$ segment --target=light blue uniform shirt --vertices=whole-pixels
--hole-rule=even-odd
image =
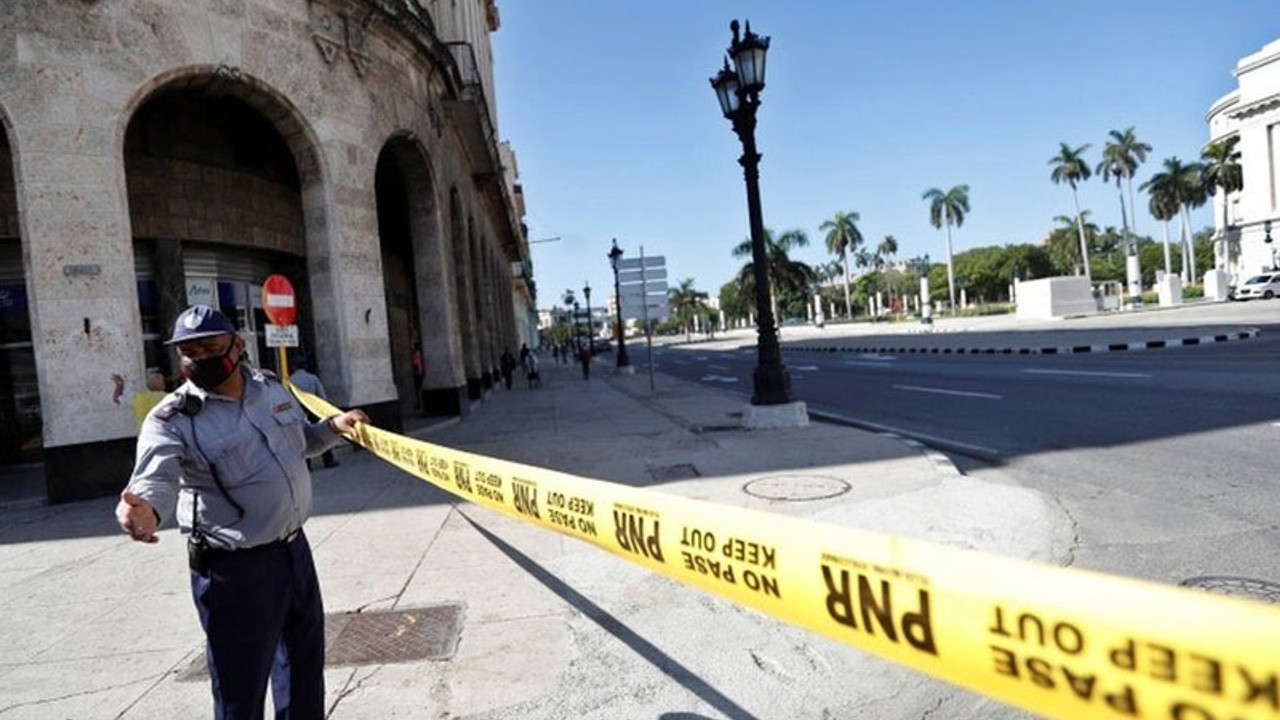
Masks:
[[[289,391],[274,377],[243,365],[237,368],[246,380],[242,399],[208,393],[187,381],[149,412],[139,433],[135,466],[127,489],[150,503],[164,522],[175,512],[183,534],[192,532],[193,517],[212,546],[228,549],[252,547],[281,539],[302,526],[311,511],[312,487],[305,459],[340,444],[343,437],[333,432],[324,420],[309,424],[305,412]],[[186,392],[202,400],[202,408],[191,416],[181,413]],[[209,466],[215,466],[226,492],[245,510],[243,519],[216,484]]]

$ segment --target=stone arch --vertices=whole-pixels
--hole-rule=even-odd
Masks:
[[[190,65],[160,73],[136,89],[123,106],[116,137],[117,153],[122,157],[130,228],[134,240],[135,266],[153,271],[155,298],[139,295],[145,361],[173,372],[172,357],[158,345],[180,308],[210,292],[213,303],[229,310],[247,336],[255,361],[274,368],[277,354],[265,347],[265,319],[260,306],[260,283],[268,273],[286,274],[298,293],[301,341],[332,388],[341,361],[340,347],[331,330],[337,313],[331,302],[316,303],[316,297],[332,298],[333,292],[315,293],[316,287],[330,289],[328,199],[318,138],[288,97],[259,78],[226,66]],[[234,282],[222,275],[231,271]]]
[[[404,413],[461,414],[463,375],[458,358],[460,351],[449,294],[440,290],[448,286],[444,247],[436,203],[435,183],[426,150],[411,131],[393,134],[380,149],[375,172],[375,195],[388,317],[388,336],[393,378]]]
[[[27,283],[16,182],[17,174],[16,159],[11,139],[14,134],[10,118],[5,108],[0,105],[0,424],[5,430],[0,436],[0,467],[38,460],[42,457],[42,417],[35,351],[32,341],[30,316],[27,306]]]

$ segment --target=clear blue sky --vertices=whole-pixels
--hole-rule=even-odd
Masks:
[[[1194,161],[1207,140],[1206,113],[1212,102],[1234,89],[1235,62],[1280,36],[1275,0],[933,0],[893,2],[842,0],[743,1],[499,0],[502,27],[493,35],[499,134],[516,149],[532,241],[559,236],[561,240],[531,245],[540,308],[557,304],[565,289],[592,285],[593,305],[602,304],[613,289],[607,253],[614,236],[629,256],[664,255],[672,280],[694,278],[696,287],[714,295],[742,264],[729,251],[749,234],[739,144],[708,85],[730,40],[729,20],[749,19],[755,32],[772,37],[757,134],[765,225],[777,231],[804,229],[812,243],[795,257],[813,263],[829,261],[818,226],[838,210],[859,212],[862,234],[871,245],[892,233],[904,259],[925,254],[945,261],[945,237],[929,225],[924,190],[968,183],[972,211],[954,235],[955,249],[1041,241],[1057,216],[1072,213],[1069,188],[1050,182],[1048,161],[1062,142],[1093,145],[1086,157],[1095,165],[1110,130],[1130,127],[1154,149],[1136,180],[1146,180],[1168,156]],[[1121,225],[1118,194],[1096,176],[1081,188],[1081,203],[1100,226]],[[1159,238],[1159,228],[1139,196],[1138,232]],[[1193,216],[1197,229],[1213,221],[1204,207]]]

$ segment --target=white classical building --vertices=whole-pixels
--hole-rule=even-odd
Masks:
[[[1227,204],[1225,216],[1229,231],[1228,271],[1236,283],[1261,270],[1274,267],[1278,242],[1267,243],[1265,228],[1269,221],[1280,220],[1280,189],[1276,178],[1280,167],[1280,38],[1266,45],[1259,52],[1243,57],[1233,70],[1239,87],[1213,103],[1207,114],[1211,142],[1238,135],[1243,179],[1243,189],[1224,198],[1220,191],[1214,196],[1214,221],[1219,234],[1223,231],[1224,216],[1223,203]],[[1280,241],[1280,223],[1272,231],[1271,237]]]

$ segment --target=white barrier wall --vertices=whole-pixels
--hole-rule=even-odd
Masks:
[[[1017,317],[1021,319],[1043,319],[1064,317],[1073,315],[1092,314],[1097,312],[1097,304],[1093,296],[1091,285],[1084,276],[1071,276],[1022,281],[1018,284],[1017,303]]]

